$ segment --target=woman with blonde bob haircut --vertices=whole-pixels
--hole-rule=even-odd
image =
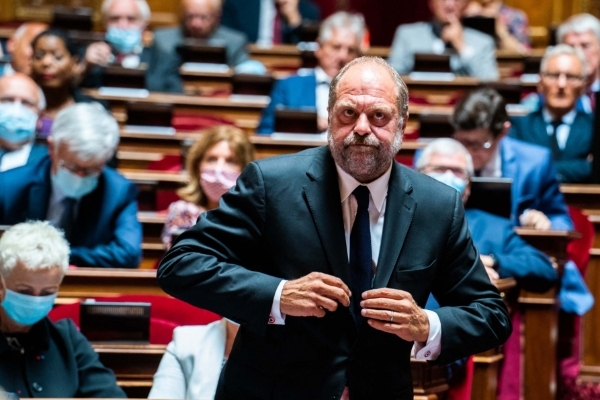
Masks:
[[[125,398],[125,393],[118,387],[113,373],[102,365],[96,352],[70,319],[65,319],[55,323],[47,318],[57,296],[60,284],[69,265],[69,246],[62,232],[52,226],[48,222],[32,221],[14,225],[4,233],[0,242],[0,385],[6,390],[17,394],[23,398],[39,397],[62,398]]]
[[[199,215],[203,212],[217,207],[220,197],[232,187],[244,167],[250,162],[254,160],[254,149],[246,134],[238,128],[230,126],[217,126],[204,131],[202,137],[192,146],[187,155],[186,168],[189,175],[189,183],[177,192],[182,200],[173,203],[169,206],[168,213],[162,235],[162,239],[167,249],[170,247],[173,234],[177,233],[194,225]]]

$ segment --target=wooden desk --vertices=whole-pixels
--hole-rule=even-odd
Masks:
[[[104,100],[108,102],[112,113],[120,124],[126,123],[126,104],[130,102],[153,103],[166,103],[173,104],[175,114],[180,113],[210,117],[215,116],[233,121],[234,125],[248,132],[254,132],[257,126],[262,110],[267,106],[268,102],[260,100],[248,100],[238,101],[227,98],[215,97],[190,96],[164,93],[150,93],[148,97],[144,98],[119,96],[105,95],[100,95],[96,89],[86,89],[83,93],[100,100]]]
[[[600,342],[597,337],[600,330],[600,213],[600,185],[562,184],[561,189],[568,204],[582,209],[594,225],[595,231],[594,243],[590,252],[590,258],[586,274],[586,284],[596,300],[591,310],[582,317],[582,341],[580,347],[580,351],[582,362],[579,378],[589,382],[600,382]]]
[[[166,345],[122,345],[105,343],[107,344],[93,344],[93,347],[98,354],[101,362],[107,367],[114,371],[119,385],[123,388],[130,397],[146,398],[151,387],[153,378],[166,349]],[[445,393],[448,389],[445,366],[433,366],[424,361],[412,360],[411,365],[415,400],[423,399],[434,400],[444,398]]]
[[[533,293],[521,290],[518,300],[522,315],[523,326],[522,333],[522,353],[523,379],[521,392],[526,400],[535,400],[556,399],[556,394],[558,371],[558,321],[559,303],[557,299],[559,284],[545,293]],[[572,240],[581,236],[578,232],[562,231],[540,231],[518,228],[517,232],[521,238],[556,261],[561,276],[567,257],[566,246]]]
[[[156,277],[156,270],[126,269],[76,268],[67,271],[59,290],[57,304],[71,303],[75,300],[90,297],[106,297],[117,296],[125,294],[134,294],[155,295],[168,296],[158,285]]]

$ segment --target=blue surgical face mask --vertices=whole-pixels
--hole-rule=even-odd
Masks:
[[[5,297],[1,304],[7,316],[19,325],[29,326],[38,322],[46,316],[52,308],[58,293],[44,296],[33,296],[15,292],[9,289],[5,288]]]
[[[109,27],[105,38],[107,42],[111,44],[117,51],[124,54],[131,53],[134,49],[142,44],[142,31],[138,28],[133,28],[125,29],[114,27]]]
[[[446,171],[445,173],[433,172],[426,174],[429,176],[455,189],[462,195],[467,185],[466,181],[456,176],[450,171]]]
[[[10,143],[20,143],[32,139],[34,136],[38,118],[37,114],[19,102],[13,102],[11,103],[0,103],[0,138],[1,138]]]
[[[71,198],[78,199],[92,192],[98,186],[99,175],[93,175],[82,177],[75,174],[62,166],[58,166],[57,173],[52,175],[52,180],[55,185],[57,185],[64,195]]]

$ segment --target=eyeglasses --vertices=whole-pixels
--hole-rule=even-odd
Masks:
[[[460,138],[455,135],[453,135],[453,139],[457,140],[459,142],[466,148],[471,152],[476,152],[484,150],[487,150],[491,148],[493,144],[493,140],[489,140],[485,142],[481,142],[461,140]]]
[[[430,165],[425,166],[424,170],[428,172],[434,172],[442,174],[447,171],[451,171],[455,176],[461,179],[466,180],[470,178],[470,175],[468,171],[457,167],[453,167],[441,165]]]
[[[568,84],[574,85],[582,82],[584,78],[583,76],[561,72],[545,72],[541,74],[547,81],[554,83],[559,80],[560,77],[564,75]]]
[[[91,167],[81,167],[73,163],[63,160],[59,160],[58,165],[64,168],[77,175],[82,176],[88,176],[99,175],[102,171],[104,169],[104,165]]]

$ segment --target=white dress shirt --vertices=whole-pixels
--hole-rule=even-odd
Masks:
[[[33,143],[28,143],[21,148],[16,150],[10,151],[4,154],[0,160],[0,172],[1,172],[15,168],[25,165],[27,162],[32,149]]]
[[[259,23],[259,27],[258,36],[256,44],[263,47],[269,47],[273,45],[273,41],[274,19],[276,15],[276,11],[275,6],[273,0],[261,0],[260,6]]]
[[[51,180],[51,192],[46,219],[48,221],[54,226],[60,228],[60,222],[65,209],[63,201],[66,197],[57,185],[55,185],[53,180]],[[81,202],[77,201],[74,207],[74,215],[77,216],[78,208],[80,203]]]
[[[491,177],[498,178],[502,177],[502,160],[500,152],[500,145],[496,145],[496,150],[486,165],[485,164],[479,172],[479,176],[484,177]]]
[[[570,131],[571,126],[575,118],[577,113],[576,109],[572,109],[571,111],[564,115],[561,120],[563,122],[557,127],[556,138],[558,145],[561,150],[564,150]],[[553,135],[553,128],[551,124],[554,118],[546,108],[543,108],[542,112],[543,118],[545,122],[548,135],[551,136]]]
[[[369,209],[373,266],[375,276],[379,255],[384,224],[386,197],[387,199],[388,186],[392,165],[382,176],[366,185],[370,192]],[[355,198],[351,193],[361,184],[355,179],[344,171],[336,164],[342,209],[347,253],[349,260],[350,236],[358,206]],[[425,360],[435,360],[441,352],[441,323],[437,314],[429,310],[424,310],[428,316],[430,328],[427,343],[415,342],[414,350],[415,358]],[[270,324],[285,324],[285,316],[280,313],[280,299],[282,290],[286,280],[282,280],[276,292],[271,313]]]

